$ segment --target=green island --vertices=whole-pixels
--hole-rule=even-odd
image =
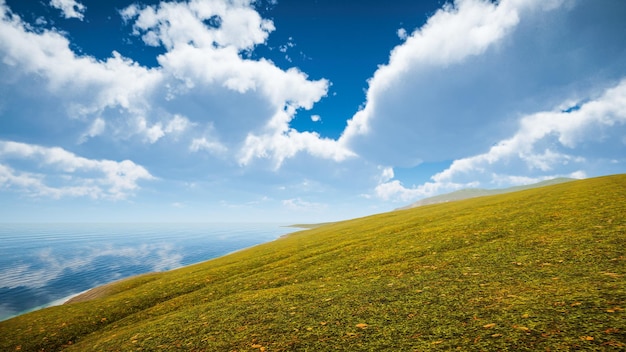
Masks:
[[[354,351],[440,351],[459,350],[484,351],[625,351],[626,342],[626,174],[570,182],[516,192],[419,207],[319,226],[206,262],[166,272],[143,275],[100,287],[68,304],[47,308],[0,322],[0,351]]]

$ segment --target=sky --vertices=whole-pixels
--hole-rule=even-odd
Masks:
[[[471,187],[500,188],[533,183],[557,177],[585,178],[626,172],[626,20],[626,2],[619,0],[458,0],[454,1],[292,0],[192,0],[185,1],[123,0],[0,0],[0,222],[314,222],[343,220],[392,210],[424,198]]]

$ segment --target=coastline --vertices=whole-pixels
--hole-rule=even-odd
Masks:
[[[71,304],[76,303],[84,302],[106,296],[109,292],[109,289],[115,285],[128,280],[144,276],[147,276],[159,273],[157,272],[149,272],[147,273],[139,274],[117,280],[98,286],[89,289],[74,295],[67,297],[64,302],[57,305]]]
[[[39,310],[51,307],[58,306],[66,304],[70,300],[76,297],[86,293],[92,289],[84,291],[67,296],[39,306],[34,307],[25,311],[19,312],[13,315],[1,318],[0,321],[4,321],[26,314]]]
[[[8,227],[0,227],[0,233],[6,246],[18,248],[28,243],[30,252],[14,251],[0,257],[0,269],[12,270],[8,267],[18,260],[23,261],[28,268],[42,267],[40,278],[43,286],[30,287],[31,283],[24,283],[24,276],[14,275],[2,283],[13,287],[24,286],[24,290],[16,294],[0,293],[0,300],[4,304],[0,308],[0,322],[46,308],[76,302],[87,297],[105,285],[136,276],[176,269],[225,256],[252,246],[277,240],[283,235],[299,231],[284,223],[244,223],[168,224],[164,226],[160,224],[14,224]],[[125,268],[116,275],[98,268],[107,268],[109,262],[118,258],[127,266],[144,266],[146,271]],[[47,270],[45,257],[58,256],[60,270]],[[54,281],[56,286],[48,288],[49,281]],[[127,234],[133,234],[132,241],[127,241]],[[93,249],[97,247],[106,248],[104,252]],[[75,267],[75,263],[81,261],[82,267]],[[80,275],[92,275],[85,278]],[[66,267],[72,270],[61,270]],[[45,254],[42,260],[41,252]]]
[[[109,292],[109,288],[110,288],[122,282],[140,277],[161,273],[161,272],[148,272],[131,276],[114,281],[98,286],[89,289],[76,294],[71,295],[62,299],[57,300],[50,304],[33,309],[32,311],[54,306],[84,302],[106,296]],[[301,231],[296,230],[279,236],[269,241],[242,248],[199,262],[190,264],[169,270],[163,272],[175,270],[189,266],[199,264],[220,258],[268,243],[273,242],[294,234]],[[284,227],[298,229],[311,229],[321,225],[312,224],[314,225],[294,225],[282,226]],[[303,226],[313,226],[311,227],[301,227]],[[20,315],[28,312],[17,314]]]

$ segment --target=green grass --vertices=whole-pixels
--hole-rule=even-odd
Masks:
[[[625,174],[567,183],[514,193],[422,207],[321,226],[207,262],[164,273],[145,275],[109,286],[100,298],[85,302],[53,307],[0,322],[0,351],[154,351],[165,350],[198,351],[412,351],[451,350],[502,351],[574,350],[623,351],[626,347],[626,180]]]

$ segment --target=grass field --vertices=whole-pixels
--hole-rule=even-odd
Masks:
[[[626,175],[618,175],[566,183],[508,194],[428,206],[320,226],[214,260],[168,272],[145,275],[104,287],[93,300],[45,309],[0,322],[0,351],[150,351],[169,350],[192,351],[435,351],[439,350],[514,351],[576,350],[621,351],[626,350]]]

